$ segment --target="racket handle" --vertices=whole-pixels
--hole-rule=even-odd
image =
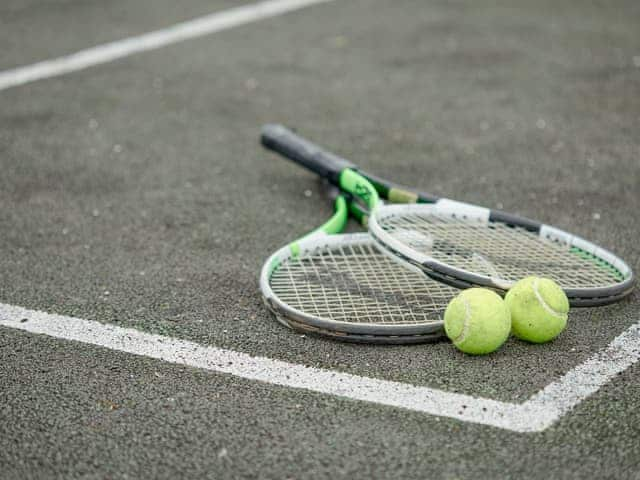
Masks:
[[[282,125],[276,124],[267,124],[262,127],[261,138],[261,142],[263,146],[301,165],[322,177],[327,179],[335,185],[339,185],[339,176],[342,171],[347,168],[352,168],[355,166],[343,158],[326,151],[313,143],[297,135]]]

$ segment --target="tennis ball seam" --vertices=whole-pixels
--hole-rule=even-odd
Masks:
[[[538,288],[539,279],[537,277],[532,283],[532,289],[539,303],[545,311],[549,314],[558,318],[564,318],[565,314],[557,311],[552,308],[543,298]]]
[[[466,338],[470,326],[471,312],[471,307],[469,302],[464,298],[459,298],[463,305],[465,310],[465,317],[463,323],[463,327],[460,334],[455,338],[451,339],[454,344],[463,342]]]

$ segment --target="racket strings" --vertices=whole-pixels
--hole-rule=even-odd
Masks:
[[[427,324],[441,322],[446,306],[457,290],[435,281],[426,278],[421,274],[406,269],[381,253],[370,243],[358,243],[325,247],[285,261],[271,274],[270,285],[273,293],[285,304],[305,314],[334,321],[363,324],[367,323],[379,325],[406,325]]]
[[[405,213],[400,215],[384,217],[378,221],[383,229],[413,249],[456,268],[491,277],[514,281],[530,275],[536,275],[554,279],[565,288],[599,287],[619,283],[622,275],[605,262],[572,251],[568,245],[540,238],[538,234],[519,227],[514,227],[498,222],[492,222],[487,225],[430,213]]]

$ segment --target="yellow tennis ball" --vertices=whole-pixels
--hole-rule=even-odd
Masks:
[[[517,282],[508,292],[505,297],[505,301],[511,312],[512,324],[512,333],[520,339],[535,343],[544,343],[556,338],[566,327],[569,308],[569,303],[566,295],[559,285],[552,280],[538,277],[527,277]]]
[[[458,349],[466,353],[478,355],[490,353],[498,349],[508,338],[511,327],[510,313],[503,299],[493,291],[481,288],[472,288],[463,291],[451,300],[445,312],[444,319],[445,331],[448,337]]]

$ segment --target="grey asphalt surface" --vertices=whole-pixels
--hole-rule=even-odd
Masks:
[[[499,352],[485,357],[466,357],[447,343],[406,347],[380,347],[344,344],[293,333],[276,323],[262,306],[256,278],[263,260],[278,247],[322,222],[332,210],[315,178],[264,151],[257,140],[262,123],[281,122],[383,176],[442,195],[515,212],[563,227],[612,249],[638,270],[640,223],[640,6],[635,2],[441,2],[358,0],[328,3],[71,74],[0,92],[0,302],[139,329],[286,361],[508,401],[521,402],[600,349],[640,318],[640,294],[608,307],[572,311],[567,331],[553,343],[535,347],[512,339]],[[0,327],[0,478],[124,478],[128,477],[289,478],[640,478],[640,366],[632,366],[544,433],[522,434],[240,379]],[[15,67],[230,7],[233,2],[184,1],[179,8],[168,2],[10,2],[0,7],[1,69]]]

